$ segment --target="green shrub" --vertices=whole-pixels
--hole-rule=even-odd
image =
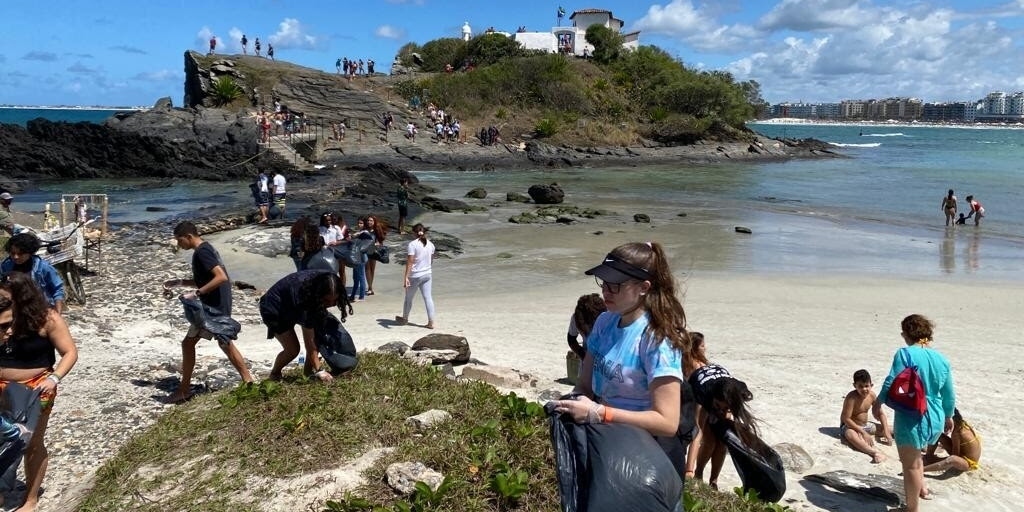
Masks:
[[[236,83],[234,79],[228,76],[222,76],[213,81],[212,86],[212,93],[214,101],[217,106],[227,106],[243,96],[244,92],[243,88]]]
[[[539,138],[548,138],[558,133],[559,129],[557,120],[551,117],[545,117],[538,121],[535,126],[535,136]]]

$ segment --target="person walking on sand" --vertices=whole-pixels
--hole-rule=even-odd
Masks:
[[[906,346],[899,349],[894,356],[890,371],[879,393],[891,407],[890,389],[897,376],[910,366],[914,366],[921,381],[926,395],[927,411],[922,415],[895,409],[894,436],[903,470],[907,512],[919,512],[919,499],[932,499],[932,494],[925,484],[924,477],[922,451],[939,440],[940,435],[953,429],[953,416],[955,408],[955,392],[950,364],[947,358],[932,347],[934,324],[923,315],[913,314],[904,318],[901,323],[901,336]]]
[[[35,428],[24,455],[25,501],[18,511],[34,511],[38,505],[40,490],[48,465],[49,455],[45,442],[48,424],[60,385],[78,361],[78,351],[65,320],[47,305],[41,292],[28,275],[15,272],[0,284],[0,343],[5,349],[0,351],[0,393],[10,383],[17,382],[40,392],[39,398],[40,412]]]
[[[191,222],[185,221],[178,224],[174,229],[173,234],[179,248],[186,250],[193,250],[192,263],[193,279],[173,279],[163,282],[165,291],[173,287],[189,287],[194,289],[186,294],[186,298],[197,298],[206,306],[226,316],[231,317],[232,305],[231,282],[219,253],[211,244],[200,237],[197,227]],[[167,403],[182,403],[191,397],[191,381],[194,369],[196,356],[196,346],[200,339],[212,339],[215,335],[192,324],[182,341],[182,355],[181,380],[177,390],[167,398]],[[236,346],[231,340],[223,337],[217,337],[218,345],[238,372],[243,382],[250,384],[253,380],[245,360]]]
[[[418,222],[412,229],[417,238],[409,243],[407,249],[407,263],[405,268],[403,285],[405,289],[405,294],[402,316],[396,317],[396,322],[400,325],[407,325],[413,302],[417,289],[421,293],[425,304],[428,320],[425,327],[429,329],[435,329],[435,311],[432,296],[432,264],[435,254],[435,245],[426,237],[429,229]]]
[[[586,353],[571,398],[553,401],[555,411],[568,415],[577,423],[621,423],[641,428],[654,436],[671,461],[680,478],[684,478],[686,454],[693,428],[692,419],[693,403],[683,404],[683,355],[690,347],[684,309],[676,293],[676,283],[663,248],[658,242],[622,244],[607,254],[601,264],[586,271],[585,275],[593,275],[600,289],[607,311],[599,315],[586,342]],[[614,465],[618,461],[605,461]]]
[[[965,198],[968,201],[970,210],[966,218],[969,219],[973,217],[975,226],[979,226],[981,220],[985,215],[985,210],[979,201],[975,200],[973,195],[970,195]]]
[[[953,189],[949,189],[947,195],[942,200],[940,207],[945,215],[945,225],[949,226],[956,221],[957,207],[957,200]]]
[[[247,45],[248,41],[247,36],[243,34],[241,38],[241,44],[243,52],[243,55],[247,55]]]
[[[365,219],[366,224],[365,229],[374,237],[374,246],[379,247],[383,246],[386,239],[387,228],[386,224],[374,215],[368,215]],[[366,295],[374,295],[373,285],[374,281],[376,267],[378,260],[374,258],[369,258],[366,264]]]

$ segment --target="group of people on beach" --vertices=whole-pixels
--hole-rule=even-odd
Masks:
[[[969,210],[967,215],[961,212],[957,215],[959,210],[956,196],[953,189],[949,189],[946,195],[941,201],[940,208],[945,213],[945,225],[963,225],[973,217],[975,226],[979,226],[981,220],[985,215],[985,210],[981,203],[972,195],[966,196],[966,201],[968,202]]]
[[[316,223],[307,216],[300,217],[291,225],[291,255],[296,270],[278,280],[260,299],[260,315],[267,328],[267,337],[276,339],[282,347],[267,378],[280,379],[284,367],[305,350],[304,373],[324,381],[332,380],[332,374],[323,368],[318,356],[316,328],[324,324],[329,308],[338,307],[343,323],[354,311],[352,304],[374,295],[373,285],[378,261],[388,262],[385,240],[389,230],[383,220],[372,214],[359,217],[351,228],[340,214],[323,212]],[[182,222],[175,227],[174,236],[179,249],[192,250],[192,279],[172,279],[162,283],[166,294],[173,296],[173,288],[187,288],[181,297],[201,300],[207,317],[231,317],[231,286],[227,270],[217,250],[202,239],[197,227],[190,222]],[[421,293],[426,307],[428,320],[424,327],[435,328],[435,314],[432,293],[432,264],[436,249],[428,237],[429,228],[419,223],[411,227],[415,238],[408,243],[403,285],[406,290],[402,314],[394,319],[397,325],[407,325],[416,293]],[[167,400],[172,403],[180,403],[192,397],[191,378],[195,362],[195,347],[200,339],[215,339],[245,383],[254,380],[237,348],[228,337],[219,336],[200,325],[192,324],[182,343],[182,377],[178,388]],[[280,190],[261,174],[256,186],[261,192],[261,214],[267,202],[267,194]],[[406,217],[409,179],[401,179],[398,192],[404,195],[406,203],[400,202],[400,229]],[[353,267],[350,292],[346,286],[348,265]],[[295,325],[301,326],[302,342],[300,347]]]
[[[703,333],[690,331],[663,248],[655,242],[625,244],[612,250],[599,265],[584,272],[594,276],[602,293],[580,296],[568,329],[569,359],[580,359],[573,392],[552,403],[556,412],[569,415],[578,423],[625,423],[645,429],[656,438],[682,479],[701,478],[708,462],[712,463],[707,483],[715,488],[727,452],[721,432],[731,428],[746,446],[757,446],[757,421],[746,404],[754,398],[746,384],[720,365],[708,360]],[[883,444],[896,444],[902,466],[907,499],[903,510],[917,512],[920,500],[933,498],[924,480],[924,472],[977,469],[981,451],[981,439],[957,409],[949,360],[933,347],[933,323],[924,316],[915,314],[901,320],[901,335],[905,346],[898,349],[879,394],[875,395],[868,370],[854,372],[854,389],[844,398],[840,420],[840,437],[849,446],[870,456],[875,464],[886,458],[874,445],[875,438]],[[912,369],[921,381],[921,411],[899,409],[889,393],[898,394],[904,383],[901,376]],[[891,427],[880,405],[894,406],[895,420]],[[686,408],[696,403],[696,419],[690,423]],[[948,454],[943,457],[935,455],[939,447]],[[867,421],[870,410],[878,423]]]

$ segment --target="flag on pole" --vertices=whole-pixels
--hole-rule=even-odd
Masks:
[[[566,12],[564,8],[560,6],[558,8],[557,17],[561,19],[562,18],[565,16]]]

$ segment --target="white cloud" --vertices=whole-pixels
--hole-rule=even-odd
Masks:
[[[764,33],[754,28],[743,24],[729,25],[720,24],[707,12],[696,7],[691,0],[672,0],[668,5],[652,5],[644,16],[634,24],[633,29],[656,34],[663,34],[685,43],[690,47],[702,51],[717,53],[733,51],[749,46],[751,41],[762,37]]]
[[[860,0],[784,0],[777,5],[759,21],[759,26],[764,29],[773,30],[812,31],[843,27],[851,28],[864,25],[865,21],[871,21],[870,13],[860,6]]]
[[[285,18],[279,25],[277,32],[267,38],[268,42],[274,45],[276,49],[317,49],[322,47],[326,42],[324,38],[305,33],[305,29],[298,19],[290,18]]]
[[[156,71],[139,73],[132,77],[133,80],[152,82],[160,82],[176,80],[183,78],[181,71],[175,71],[164,69]]]
[[[226,49],[231,53],[235,53],[240,54],[242,51],[241,39],[244,34],[242,30],[236,27],[232,27],[228,33],[228,40],[219,42],[225,44]],[[250,41],[249,50],[253,49]]]
[[[398,27],[386,24],[376,27],[375,35],[382,38],[396,40],[403,40],[406,36],[406,31]]]

